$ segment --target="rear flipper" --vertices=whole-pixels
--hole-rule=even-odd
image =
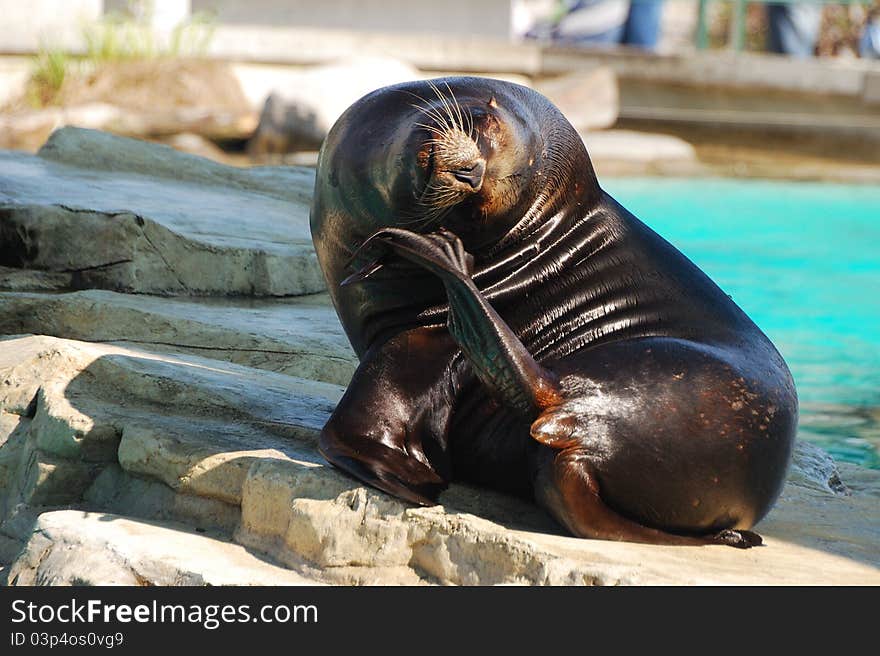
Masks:
[[[364,245],[363,249],[381,244],[403,257],[438,275],[445,285],[449,301],[448,330],[468,359],[481,381],[509,407],[517,411],[527,421],[533,421],[532,436],[548,448],[538,457],[543,459],[535,485],[536,497],[555,518],[580,537],[673,545],[725,544],[746,549],[761,543],[760,537],[748,531],[727,530],[714,535],[676,535],[642,525],[623,517],[605,504],[587,454],[577,438],[578,421],[565,421],[565,412],[556,412],[565,401],[555,375],[536,362],[519,339],[489,304],[470,279],[471,261],[457,237],[445,229],[428,236],[393,228],[377,232]],[[367,277],[381,266],[379,257],[368,267],[350,277],[347,282]]]
[[[554,454],[544,454],[548,461],[540,464],[535,485],[535,495],[539,502],[559,521],[575,535],[586,538],[677,546],[696,546],[712,544],[720,544],[741,548],[748,548],[763,544],[759,535],[750,531],[729,529],[707,535],[679,535],[648,527],[623,517],[606,505],[600,496],[599,486],[587,456],[581,449],[570,448]]]

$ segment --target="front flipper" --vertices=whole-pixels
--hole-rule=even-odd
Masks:
[[[411,456],[371,439],[349,435],[345,437],[338,436],[331,430],[324,430],[319,441],[319,450],[328,461],[360,480],[372,486],[399,498],[421,505],[434,505],[440,493],[447,487],[447,483],[433,470]]]
[[[561,401],[555,376],[536,362],[518,338],[486,300],[471,280],[472,259],[456,236],[447,230],[425,235],[390,227],[376,233],[363,244],[362,249],[383,245],[403,257],[438,275],[445,285],[449,301],[448,330],[467,357],[481,381],[507,405],[526,417],[533,418],[544,408]],[[360,280],[376,270],[372,263],[367,271],[359,271],[349,277],[348,281]]]
[[[445,376],[448,365],[458,348],[446,332],[439,328],[419,328],[401,333],[367,352],[333,413],[322,430],[319,440],[319,450],[329,462],[363,482],[397,497],[421,505],[433,505],[448,483],[450,465],[445,450],[445,434],[452,405],[444,401],[448,383]]]

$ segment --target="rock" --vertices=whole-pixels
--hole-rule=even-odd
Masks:
[[[307,213],[311,200],[314,183],[314,172],[309,170],[271,167],[238,168],[223,165],[195,156],[179,153],[167,147],[133,139],[123,138],[94,130],[68,128],[55,131],[37,154],[43,160],[100,171],[102,179],[112,172],[122,172],[159,178],[159,183],[167,184],[169,180],[212,186],[220,186],[242,191],[265,195],[279,200],[305,204]],[[99,197],[106,191],[96,186],[94,196]],[[97,182],[92,175],[91,184]]]
[[[630,575],[624,568],[612,567],[606,570],[565,558],[559,558],[497,525],[450,507],[416,508],[376,491],[357,486],[347,477],[331,469],[306,467],[294,461],[263,461],[251,468],[245,483],[242,502],[242,521],[236,540],[296,568],[303,560],[320,569],[328,580],[339,583],[376,584],[383,583],[410,584],[422,582],[482,585],[504,583],[548,584],[619,583]]]
[[[316,581],[270,563],[223,539],[193,531],[184,525],[138,521],[114,515],[69,510],[43,513],[25,550],[7,574],[10,585],[316,585]]]
[[[656,134],[622,130],[610,130],[588,134],[583,138],[591,156],[600,159],[617,159],[647,162],[665,159],[692,159],[696,156],[692,146],[679,138],[668,135]]]
[[[55,129],[66,126],[104,130],[125,136],[155,138],[188,132],[213,140],[249,138],[257,124],[257,116],[242,92],[236,77],[226,63],[173,58],[105,62],[90,72],[69,66],[62,86],[50,107],[33,110],[22,100],[12,104],[0,119],[0,148],[36,150]]]
[[[688,175],[699,175],[705,173],[704,167],[699,163],[694,147],[680,138],[670,135],[615,129],[586,132],[582,137],[594,166],[606,175],[639,175],[643,174]]]
[[[285,165],[294,166],[303,166],[316,167],[319,156],[319,151],[297,151],[299,152],[290,153],[284,156],[282,160]]]
[[[164,143],[179,151],[216,161],[224,161],[227,156],[221,148],[211,141],[197,134],[190,132],[182,132],[163,139]]]
[[[474,495],[459,497],[454,504],[446,501],[450,493],[441,496],[442,507],[414,508],[370,489],[357,487],[339,473],[298,466],[295,461],[258,463],[250,472],[244,488],[241,528],[236,539],[294,567],[302,558],[321,567],[326,577],[336,575],[338,582],[374,583],[423,581],[462,584],[655,584],[844,583],[878,583],[878,530],[856,517],[866,511],[877,519],[876,501],[862,497],[851,505],[851,499],[789,485],[776,511],[759,527],[768,547],[747,552],[710,548],[674,548],[576,539],[555,534],[542,526],[523,526],[524,508],[493,494],[488,502],[511,513],[493,523],[469,513]],[[820,498],[827,511],[821,513],[821,526],[808,518]],[[798,532],[787,518],[794,516],[807,524]],[[842,544],[827,545],[837,534],[847,536]],[[873,478],[874,489],[880,484],[879,472]]]
[[[13,584],[234,584],[243,582],[365,584],[880,584],[880,472],[837,463],[818,448],[801,441],[779,503],[757,528],[767,545],[747,552],[721,547],[662,547],[569,538],[534,504],[456,482],[433,508],[416,508],[361,484],[326,464],[316,448],[316,439],[357,364],[325,294],[286,298],[197,298],[193,295],[273,295],[316,291],[305,272],[320,277],[308,239],[307,214],[313,173],[299,169],[233,169],[157,146],[88,131],[68,129],[57,132],[38,156],[0,153],[0,342],[0,571]],[[106,288],[60,293],[53,290],[87,286]]]
[[[100,290],[89,290],[64,294],[7,293],[0,296],[0,334],[36,333],[78,340],[137,343],[158,351],[167,348],[174,352],[185,352],[300,377],[346,386],[358,363],[326,295],[279,299],[253,300],[243,299],[189,300],[130,295]]]
[[[807,442],[801,440],[796,442],[793,459],[788,478],[790,482],[795,483],[800,486],[825,492],[848,495],[852,492],[843,482],[842,477],[837,465],[832,456],[820,448]]]
[[[68,273],[62,273],[13,268],[0,266],[0,290],[17,291],[52,291],[69,287],[73,276]]]
[[[392,84],[424,77],[417,70],[395,59],[371,57],[364,57],[337,63],[309,68],[295,75],[289,74],[284,78],[284,88],[273,87],[263,107],[257,128],[248,145],[248,152],[255,156],[285,153],[298,150],[316,150],[338,117],[354,102],[371,91]]]
[[[339,387],[191,356],[150,353],[133,347],[90,344],[46,337],[12,337],[0,341],[0,406],[3,415],[0,460],[3,486],[0,490],[0,533],[11,539],[22,538],[22,526],[34,508],[85,503],[116,503],[125,492],[108,490],[108,480],[127,481],[119,472],[163,483],[169,494],[152,493],[159,506],[141,509],[145,516],[167,518],[177,505],[168,501],[176,493],[208,500],[208,504],[181,503],[182,518],[192,520],[200,509],[221,518],[223,528],[232,524],[221,504],[239,504],[245,472],[255,455],[315,463],[318,458],[311,444],[342,391]]]
[[[125,471],[117,464],[110,464],[97,475],[88,489],[83,493],[81,505],[86,508],[96,508],[108,513],[148,519],[152,521],[183,523],[200,532],[207,526],[219,534],[231,536],[240,523],[240,507],[218,499],[179,493],[174,489],[154,479],[149,479]],[[10,531],[11,535],[23,535],[15,532]],[[14,559],[14,553],[7,561]]]
[[[438,583],[467,584],[817,584],[880,583],[880,507],[880,473],[862,469],[850,495],[835,493],[828,483],[836,475],[846,480],[848,469],[828,469],[813,447],[798,448],[794,474],[772,514],[758,527],[768,546],[746,552],[720,547],[664,547],[576,539],[563,535],[535,505],[456,483],[442,495],[438,507],[416,508],[358,483],[325,464],[315,449],[315,437],[343,388],[194,356],[154,352],[130,344],[93,344],[47,337],[13,337],[0,341],[0,471],[4,477],[3,519],[0,531],[11,565],[10,582],[19,584],[79,581],[105,583],[134,580],[132,570],[152,582],[191,584],[210,582],[218,570],[189,562],[158,572],[149,565],[171,558],[164,549],[173,539],[140,540],[139,556],[129,551],[128,533],[168,528],[170,522],[205,531],[270,558],[301,578],[339,584]],[[63,490],[32,471],[40,468],[63,472]],[[99,515],[52,512],[58,505]],[[242,576],[230,555],[229,580]],[[97,552],[110,564],[99,569]],[[114,515],[97,527],[96,517]],[[162,524],[145,529],[143,519]],[[115,527],[129,527],[121,533],[106,533]]]
[[[120,291],[169,295],[236,295],[279,296],[318,292],[325,286],[312,246],[307,218],[314,171],[299,169],[237,169],[178,152],[167,147],[75,128],[58,130],[36,156],[0,151],[0,267],[43,272],[36,280],[37,288],[102,288]],[[12,277],[11,288],[22,289],[22,280]]]
[[[592,69],[582,70],[543,80],[535,85],[536,90],[545,95],[565,116],[577,131],[583,132],[610,127],[617,121],[620,108],[618,84],[616,75],[612,69],[600,66]]]
[[[0,118],[0,148],[35,151],[42,145],[53,131],[64,126],[73,126],[92,129],[101,129],[119,119],[122,113],[120,108],[104,103],[90,103],[68,107],[50,107],[39,109],[4,113]]]

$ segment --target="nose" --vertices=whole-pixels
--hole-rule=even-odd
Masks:
[[[462,167],[451,172],[454,177],[461,182],[468,184],[475,190],[479,189],[482,183],[485,171],[485,162],[479,160],[467,167]]]

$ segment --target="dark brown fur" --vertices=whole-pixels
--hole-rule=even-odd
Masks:
[[[581,140],[561,114],[542,96],[526,88],[492,79],[453,78],[429,83],[409,83],[380,90],[359,101],[341,117],[326,140],[319,161],[312,217],[314,243],[338,314],[362,363],[322,435],[321,448],[330,461],[378,488],[417,503],[431,503],[451,479],[461,479],[535,497],[561,523],[579,536],[673,544],[723,543],[747,548],[761,541],[748,530],[767,513],[781,490],[796,428],[798,398],[782,356],[746,315],[695,265],[601,190]],[[466,128],[476,147],[467,157],[439,159],[425,144],[444,130],[443,121]],[[418,203],[431,184],[458,197],[440,213],[427,213]]]

